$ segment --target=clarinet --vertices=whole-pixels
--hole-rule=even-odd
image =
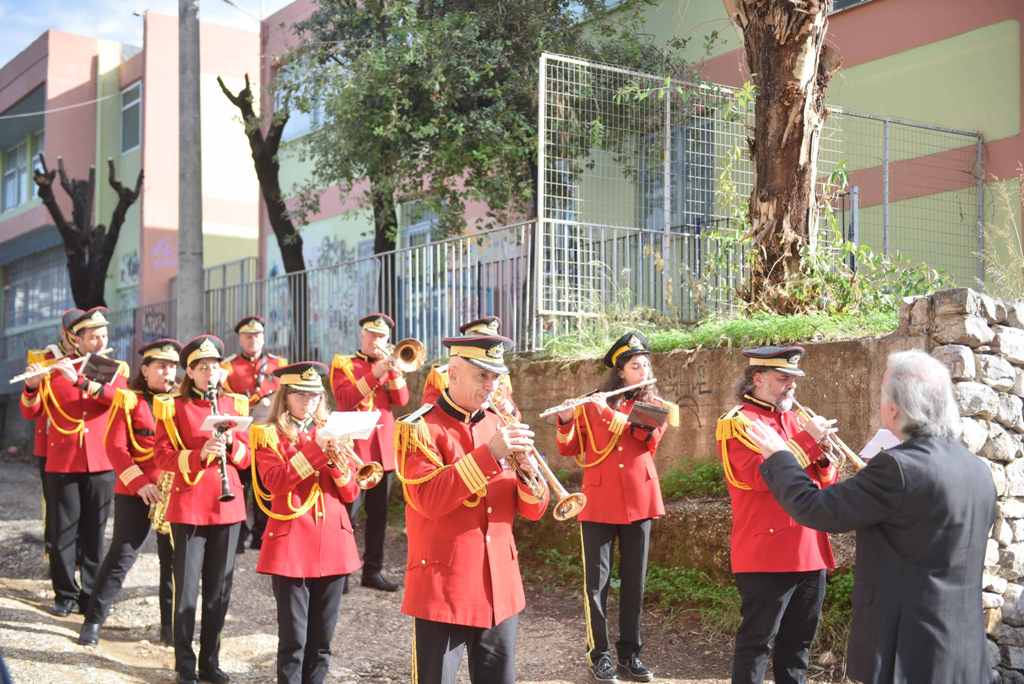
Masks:
[[[218,501],[225,502],[234,500],[235,496],[231,490],[228,477],[227,454],[227,449],[219,458],[219,471],[221,483],[221,493]],[[205,398],[211,402],[211,415],[220,415],[218,404],[218,385],[212,383],[205,393]],[[215,427],[215,438],[220,439],[226,434],[227,430],[219,425]]]

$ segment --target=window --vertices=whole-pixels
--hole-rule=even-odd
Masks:
[[[138,147],[141,142],[142,125],[141,112],[141,94],[142,86],[141,82],[137,82],[121,92],[121,152],[125,153]]]
[[[2,205],[3,212],[18,206],[28,199],[28,169],[26,144],[22,143],[6,151],[3,158]]]
[[[10,328],[35,325],[58,318],[63,311],[73,306],[65,255],[62,246],[25,257],[5,268],[6,278],[4,289],[4,307],[3,328]]]
[[[35,160],[37,155],[43,153],[45,140],[44,131],[39,131],[33,135],[31,155],[33,160]],[[31,172],[29,181],[32,189],[32,195],[35,199],[38,197],[39,187],[32,181]]]
[[[844,10],[852,8],[868,2],[871,0],[834,0],[832,14],[835,14]]]
[[[297,104],[296,99],[297,95],[293,95],[289,103],[288,112],[289,117],[282,134],[282,141],[289,141],[303,136],[317,129],[324,123],[325,115],[325,108],[322,100],[316,99],[311,102],[304,102],[301,108]],[[279,77],[275,94],[275,111],[280,111],[284,109],[284,95],[288,87],[288,71],[279,72]],[[306,109],[310,111],[302,111]]]

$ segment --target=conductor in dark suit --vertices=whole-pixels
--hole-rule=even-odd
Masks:
[[[883,380],[880,413],[881,425],[898,436],[902,443],[879,453],[858,475],[823,490],[812,483],[776,432],[756,423],[747,434],[769,457],[760,467],[763,478],[779,503],[799,524],[830,532],[857,531],[853,616],[848,646],[848,675],[854,680],[872,683],[970,684],[989,681],[981,603],[982,575],[987,537],[995,515],[995,490],[988,467],[959,443],[959,414],[946,367],[922,351],[891,354]]]

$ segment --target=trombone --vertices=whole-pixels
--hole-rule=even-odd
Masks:
[[[52,359],[44,362],[44,366],[34,371],[27,371],[13,377],[8,382],[12,384],[47,374],[56,368],[58,362],[68,357],[62,357],[58,359]],[[94,353],[88,353],[71,362],[76,371],[81,372],[88,360]],[[108,347],[98,352],[95,352],[96,355],[104,355],[113,351],[113,347]]]
[[[405,338],[395,344],[381,342],[376,345],[382,359],[392,360],[397,370],[403,373],[411,373],[420,369],[426,360],[426,349],[423,342],[414,338]]]
[[[829,434],[824,441],[823,453],[832,465],[839,469],[847,459],[850,463],[855,473],[866,467],[866,463],[840,438],[835,434]],[[794,399],[793,404],[801,416],[808,421],[818,415]]]
[[[329,464],[336,466],[345,473],[343,482],[347,484],[351,477],[354,469],[357,484],[360,489],[365,490],[372,489],[383,479],[384,473],[383,466],[377,462],[364,463],[353,450],[351,440],[343,440],[339,446],[332,440],[327,443],[324,451]]]

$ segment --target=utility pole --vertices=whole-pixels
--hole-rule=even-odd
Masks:
[[[198,12],[198,0],[179,0],[179,216],[177,294],[177,337],[186,340],[205,331],[202,217],[201,138],[200,113],[200,46]]]

